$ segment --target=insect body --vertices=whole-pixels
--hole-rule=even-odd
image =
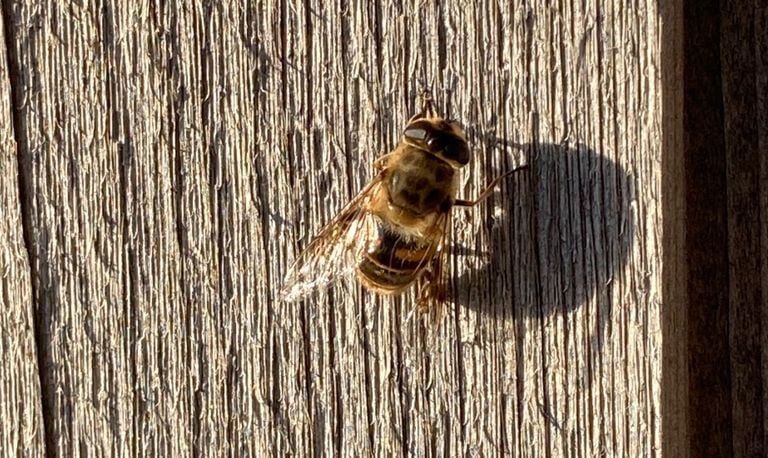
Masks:
[[[391,294],[401,292],[415,283],[419,284],[418,308],[425,309],[439,305],[444,299],[443,263],[447,252],[448,223],[453,206],[472,207],[489,195],[500,180],[525,167],[519,167],[497,178],[473,201],[456,199],[459,169],[469,162],[469,151],[464,132],[458,123],[445,120],[436,114],[431,97],[426,92],[422,97],[422,111],[408,122],[400,142],[394,150],[378,159],[374,165],[378,174],[318,235],[298,258],[287,274],[280,298],[286,301],[298,300],[320,287],[325,287],[340,277],[354,272],[365,287],[378,293]]]

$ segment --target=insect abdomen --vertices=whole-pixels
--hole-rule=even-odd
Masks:
[[[357,267],[358,275],[363,283],[370,288],[382,292],[396,292],[405,288],[418,278],[419,274],[433,254],[430,245],[414,240],[407,240],[389,228],[380,225],[379,237],[374,244],[375,248],[364,255]]]

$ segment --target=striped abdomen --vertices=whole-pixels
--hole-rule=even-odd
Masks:
[[[421,272],[427,265],[430,259],[434,254],[434,247],[428,243],[414,239],[407,240],[379,221],[379,238],[373,243],[374,248],[364,255],[357,267],[358,277],[368,288],[385,293],[393,293],[404,289],[416,280]]]

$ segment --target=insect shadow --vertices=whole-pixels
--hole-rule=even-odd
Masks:
[[[614,279],[625,274],[624,266],[631,251],[635,231],[633,205],[637,191],[635,179],[616,163],[584,145],[563,145],[551,143],[505,144],[522,150],[529,163],[529,168],[514,175],[504,184],[504,193],[497,191],[492,201],[480,205],[487,205],[485,228],[488,244],[477,248],[474,254],[483,266],[478,269],[467,268],[452,281],[453,302],[481,313],[503,318],[532,316],[542,318],[556,313],[565,314],[587,304],[596,317],[597,332],[592,334],[598,347],[602,347],[607,325],[611,320]],[[458,239],[460,250],[456,254],[457,264],[471,258],[464,256],[472,249]]]

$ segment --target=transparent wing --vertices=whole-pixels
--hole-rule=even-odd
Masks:
[[[368,211],[368,202],[381,184],[381,172],[354,198],[342,210],[335,218],[328,223],[297,258],[287,273],[279,295],[280,301],[289,302],[300,300],[315,290],[327,287],[338,279],[353,273],[359,260],[368,248],[369,243],[375,239],[376,228],[374,218]]]
[[[425,271],[419,279],[419,286],[417,304],[417,310],[429,316],[433,324],[437,324],[443,316],[446,298],[446,288],[449,281],[445,264],[449,251],[449,238],[448,223],[450,219],[450,213],[445,213],[436,220],[435,225],[440,228],[442,236],[434,242],[436,246],[432,256],[428,261]]]

